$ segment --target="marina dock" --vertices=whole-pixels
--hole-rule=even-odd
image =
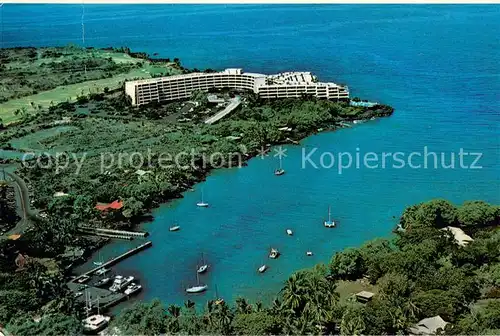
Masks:
[[[145,238],[150,234],[147,232],[137,232],[133,231],[115,230],[111,229],[97,228],[85,226],[80,226],[79,229],[81,233],[87,234],[91,234],[100,236],[108,238],[112,238],[121,239],[131,240],[136,237]]]
[[[147,241],[147,242],[132,249],[118,256],[113,258],[108,261],[103,263],[103,264],[92,269],[74,278],[71,282],[74,282],[86,275],[91,275],[99,269],[109,267],[143,250],[152,246],[152,242],[151,241]]]

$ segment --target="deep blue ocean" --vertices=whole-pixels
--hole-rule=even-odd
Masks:
[[[250,72],[273,73],[294,70],[312,71],[322,80],[348,84],[352,95],[388,104],[396,108],[393,116],[333,132],[312,136],[301,142],[301,146],[289,146],[283,164],[288,173],[278,179],[272,173],[278,162],[274,158],[252,159],[246,168],[218,170],[182,199],[164,205],[154,211],[155,221],[144,225],[155,246],[115,266],[115,271],[138,276],[145,288],[139,299],[159,298],[170,303],[179,303],[188,299],[182,288],[195,283],[195,268],[202,251],[212,268],[201,280],[209,285],[209,291],[194,299],[200,302],[215,296],[215,288],[227,301],[241,295],[268,301],[280,289],[283,282],[293,271],[329,260],[333,253],[346,247],[357,246],[370,239],[389,236],[405,206],[435,198],[446,198],[457,204],[474,198],[500,204],[500,105],[500,6],[354,5],[115,5],[84,5],[85,46],[124,46],[164,57],[179,57],[186,67],[209,68],[241,67]],[[1,8],[1,42],[3,47],[82,44],[82,5],[16,5],[4,4]],[[339,174],[337,165],[330,169],[301,168],[302,151],[318,147],[317,153],[330,152],[391,153],[423,152],[425,146],[432,152],[445,152],[448,165],[452,151],[456,153],[456,169],[410,168],[351,168]],[[465,152],[479,152],[483,154],[477,165],[482,169],[460,169],[458,153],[462,147]],[[114,242],[101,251],[103,256],[112,256],[140,242]],[[329,231],[321,225],[330,205],[339,225]],[[283,253],[279,260],[267,260],[267,252],[272,245]],[[209,209],[196,208],[202,186]],[[182,227],[181,231],[172,234],[167,229],[176,220]],[[264,274],[257,274],[256,270],[265,261],[271,268]],[[295,231],[293,238],[284,234],[287,227]],[[314,257],[305,257],[306,250],[314,251]],[[468,156],[463,163],[469,166],[473,160]]]

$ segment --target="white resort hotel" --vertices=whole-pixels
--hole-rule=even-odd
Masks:
[[[315,76],[308,72],[288,72],[272,75],[268,75],[253,73],[246,73],[239,69],[227,69],[221,72],[207,73],[195,73],[125,82],[125,93],[131,97],[133,106],[155,102],[161,102],[189,98],[194,90],[201,90],[205,91],[212,88],[220,88],[244,89],[252,91],[261,98],[271,99],[276,98],[291,98],[309,95],[327,99],[349,99],[349,92],[347,86],[326,82],[317,82]]]

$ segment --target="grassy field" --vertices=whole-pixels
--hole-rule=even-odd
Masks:
[[[112,90],[121,87],[126,80],[149,78],[159,75],[167,75],[181,73],[171,63],[153,64],[146,60],[134,58],[125,53],[102,50],[85,50],[69,48],[42,48],[44,49],[9,50],[9,54],[5,57],[5,50],[2,51],[2,62],[4,78],[0,81],[0,93],[9,100],[0,104],[0,117],[6,125],[22,118],[14,112],[24,109],[28,113],[33,113],[42,108],[65,101],[75,101],[77,96],[103,92],[105,88]],[[106,59],[104,65],[95,68],[84,70],[81,65],[88,61],[101,62]],[[106,70],[114,64],[119,67],[113,71]],[[48,88],[39,90],[36,85]],[[15,93],[20,93],[17,98]],[[91,77],[91,80],[84,80]],[[99,78],[105,76],[108,78]]]

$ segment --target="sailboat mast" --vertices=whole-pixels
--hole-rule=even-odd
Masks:
[[[328,211],[328,221],[331,222],[331,206],[329,206]]]

